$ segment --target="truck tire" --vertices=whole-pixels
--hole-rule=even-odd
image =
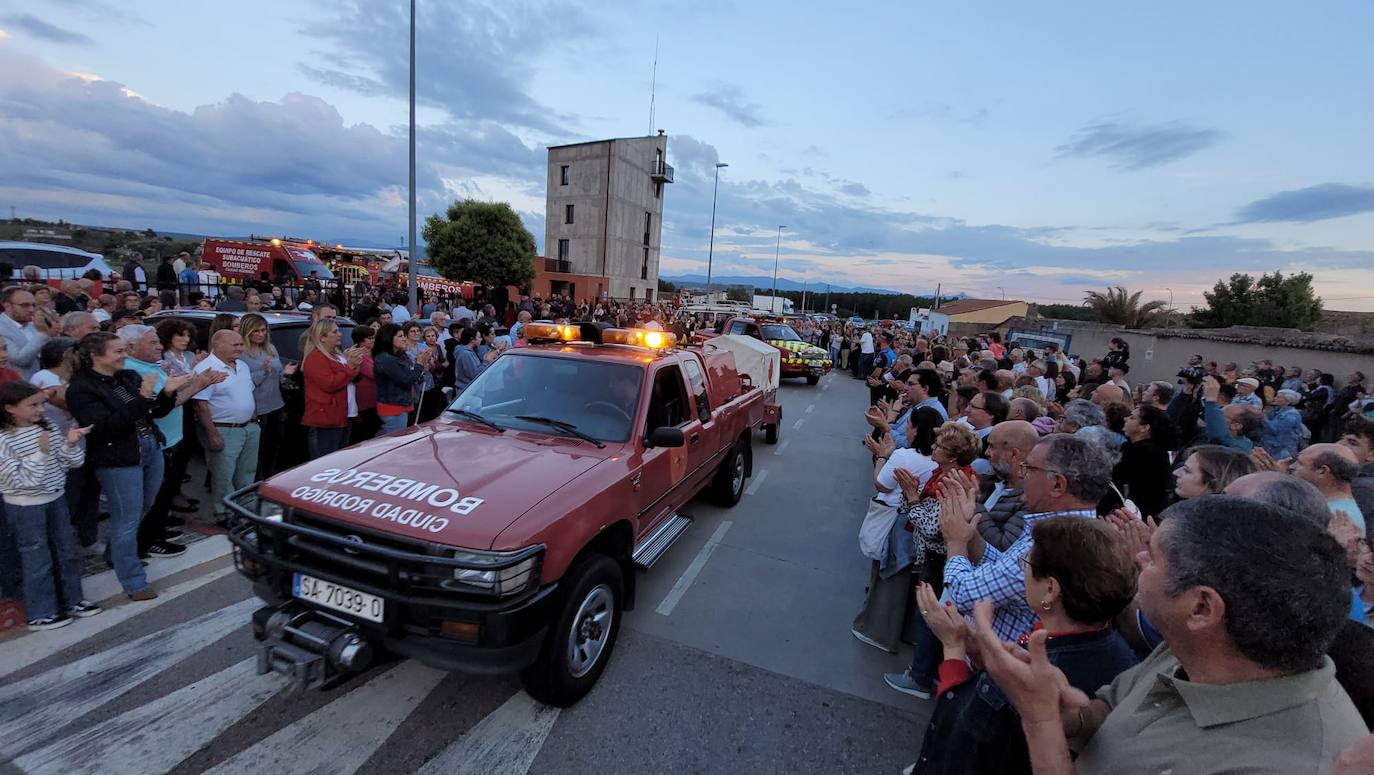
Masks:
[[[814,385],[818,384],[821,378],[820,375],[806,375],[806,381],[808,385]]]
[[[745,486],[748,448],[748,442],[741,440],[734,445],[726,457],[716,475],[712,485],[712,499],[719,505],[730,508],[741,500]]]
[[[778,442],[779,432],[779,427],[777,423],[773,423],[764,425],[764,436],[766,444],[775,444]]]
[[[610,659],[617,637],[623,610],[624,580],[620,566],[608,556],[591,554],[578,559],[565,575],[566,592],[556,620],[548,632],[538,659],[520,675],[526,691],[535,700],[557,707],[572,706],[592,689]]]

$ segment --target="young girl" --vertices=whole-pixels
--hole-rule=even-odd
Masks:
[[[68,469],[80,467],[84,460],[83,440],[91,427],[72,427],[64,437],[52,430],[42,415],[46,398],[42,390],[28,383],[20,381],[0,385],[0,492],[5,502],[5,511],[17,541],[21,557],[24,597],[30,631],[54,629],[70,623],[73,617],[86,617],[100,613],[102,609],[84,599],[75,537],[64,496]]]

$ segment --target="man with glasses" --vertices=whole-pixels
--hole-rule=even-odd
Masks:
[[[944,572],[945,592],[964,615],[971,615],[976,601],[991,600],[995,608],[993,626],[1000,639],[1012,641],[1031,630],[1038,618],[1025,601],[1023,572],[1020,563],[1031,548],[1032,527],[1041,520],[1064,516],[1096,518],[1096,507],[1109,488],[1114,455],[1096,440],[1068,434],[1052,434],[1039,441],[1018,467],[1026,509],[1023,532],[1005,551],[986,544],[977,531],[976,485],[941,499],[941,527],[949,556]]]
[[[10,366],[20,373],[26,381],[38,370],[38,353],[49,338],[49,329],[46,319],[37,313],[37,305],[33,293],[20,286],[12,286],[5,289],[0,298],[4,310],[0,317],[0,336],[7,341]]]

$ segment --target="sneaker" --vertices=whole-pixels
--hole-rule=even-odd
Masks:
[[[27,626],[30,631],[39,631],[50,630],[64,627],[72,623],[72,618],[53,616],[36,619],[31,619],[27,621]]]
[[[185,518],[169,515],[164,518],[164,525],[170,528],[178,528],[184,526],[186,522]]]
[[[137,601],[147,601],[155,599],[158,597],[157,593],[149,586],[141,590],[127,595],[130,600]]]
[[[169,541],[178,538],[184,535],[183,531],[173,528],[169,528],[164,531],[163,541]]]
[[[856,639],[865,644],[886,652],[896,654],[895,650],[889,649],[871,638],[861,633],[855,629],[851,629],[851,633]]]
[[[182,554],[186,551],[186,547],[163,540],[155,543],[148,549],[148,556],[151,558],[163,558],[174,557]]]
[[[910,675],[909,670],[901,673],[889,673],[884,675],[884,680],[887,685],[900,692],[925,700],[931,699],[931,689],[917,683]]]
[[[199,510],[198,505],[183,505],[174,503],[169,507],[173,511],[181,513],[195,513]],[[168,518],[172,520],[176,518]]]
[[[76,618],[84,618],[96,615],[102,613],[103,609],[98,605],[86,600],[81,601],[68,607],[67,612],[69,616]]]

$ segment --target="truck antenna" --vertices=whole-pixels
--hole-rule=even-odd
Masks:
[[[649,109],[649,123],[648,134],[653,135],[655,123],[656,97],[656,74],[659,44],[659,36],[656,34],[654,57],[651,78],[651,99]]]

